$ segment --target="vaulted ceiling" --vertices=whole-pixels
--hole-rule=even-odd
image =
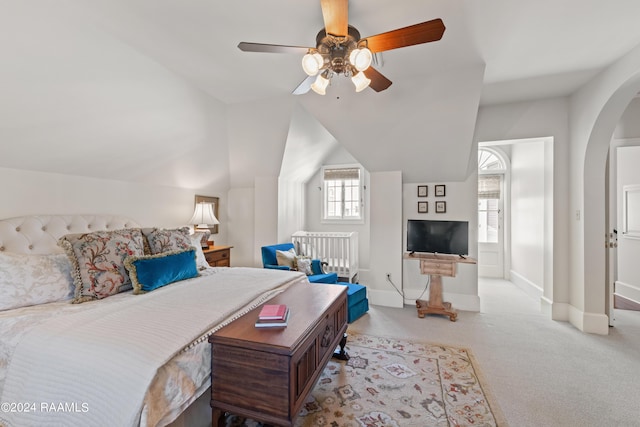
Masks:
[[[24,1],[0,0],[0,166],[91,176],[143,180],[169,168],[176,177],[186,175],[197,155],[209,150],[215,170],[226,170],[221,157],[233,154],[211,144],[227,138],[226,107],[289,97],[318,123],[369,170],[402,170],[406,182],[464,179],[470,155],[477,112],[479,105],[568,95],[640,42],[640,1],[562,0],[518,1],[490,0],[407,0],[400,3],[387,0],[350,0],[348,21],[366,36],[440,17],[447,27],[442,41],[384,52],[377,68],[394,83],[381,94],[368,89],[355,95],[348,80],[335,77],[324,98],[311,92],[295,98],[290,92],[305,78],[298,55],[246,53],[236,49],[239,41],[312,46],[323,23],[319,0],[240,0],[229,2],[194,0],[42,0]],[[293,123],[294,135],[302,131]]]

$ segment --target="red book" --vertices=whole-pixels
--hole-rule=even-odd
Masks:
[[[258,328],[279,328],[286,327],[288,323],[288,319],[290,311],[287,309],[283,320],[276,320],[258,319],[254,325]]]
[[[287,308],[285,304],[265,304],[262,308],[259,314],[259,320],[284,320],[286,315]]]

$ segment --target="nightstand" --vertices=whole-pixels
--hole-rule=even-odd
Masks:
[[[208,248],[202,248],[206,259],[210,266],[215,267],[230,267],[230,249],[234,246],[211,246]]]

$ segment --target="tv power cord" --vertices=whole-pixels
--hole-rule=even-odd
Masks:
[[[404,302],[404,296],[403,292],[398,289],[391,279],[391,274],[389,273],[386,274],[386,279],[393,287],[400,296],[402,296]]]
[[[416,300],[420,300],[427,290],[429,289],[430,285],[430,277],[431,279],[430,275],[428,278],[424,289],[418,298],[416,298]]]

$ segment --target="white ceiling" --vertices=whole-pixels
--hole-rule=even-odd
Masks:
[[[484,81],[486,92],[482,97],[488,102],[501,102],[533,97],[569,94],[600,70],[640,43],[640,3],[636,0],[430,0],[405,0],[401,2],[386,0],[351,0],[349,4],[349,23],[359,29],[363,37],[441,17],[447,27],[442,41],[385,52],[382,72],[394,82],[413,76],[424,77],[427,73],[485,63]],[[236,0],[231,2],[195,0],[75,0],[82,7],[110,32],[174,71],[181,74],[218,99],[231,103],[290,93],[305,76],[300,67],[300,58],[295,55],[279,54],[243,53],[236,48],[239,41],[305,46],[314,46],[316,33],[324,26],[318,0]],[[521,86],[513,83],[522,80]]]
[[[402,170],[404,182],[463,180],[467,174],[478,105],[568,95],[640,42],[640,0],[403,0],[350,0],[349,21],[364,37],[440,17],[447,28],[441,41],[384,52],[378,70],[395,83],[380,94],[369,89],[356,95],[345,78],[333,82],[324,98],[312,92],[295,98],[290,92],[305,78],[298,55],[241,52],[236,46],[240,41],[311,46],[323,24],[319,0],[60,0],[0,1],[0,166],[24,169],[157,182],[169,176],[201,175],[190,167],[195,152],[202,160],[207,149],[216,154],[213,167],[221,172],[225,168],[220,149],[209,145],[226,137],[224,114],[219,105],[292,98],[312,116],[315,129],[318,123],[369,170]],[[290,135],[303,133],[298,124],[291,127]],[[289,123],[277,123],[278,130]]]

